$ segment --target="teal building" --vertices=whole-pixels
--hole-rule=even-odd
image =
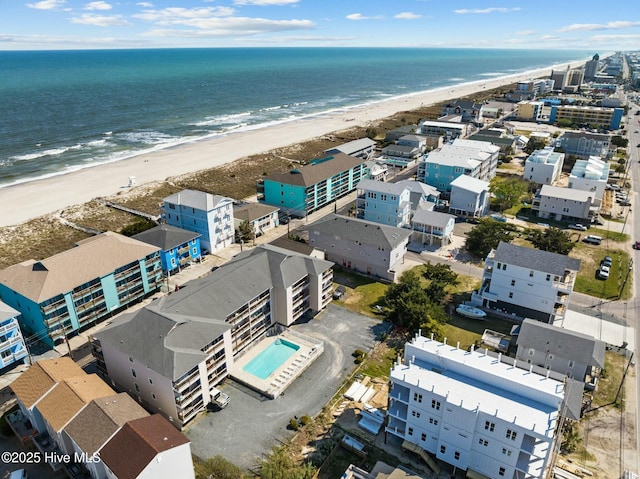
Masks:
[[[162,284],[162,272],[159,248],[113,232],[107,232],[81,241],[73,248],[40,261],[30,260],[12,266],[0,271],[0,300],[21,313],[20,322],[23,331],[52,346],[81,331],[109,317],[115,313],[159,290]]]

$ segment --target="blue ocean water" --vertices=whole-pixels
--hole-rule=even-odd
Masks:
[[[566,51],[450,49],[329,48],[240,48],[236,49],[190,49],[0,52],[0,187],[58,174],[101,163],[116,161],[145,152],[236,130],[260,128],[273,123],[300,120],[332,110],[343,109],[396,96],[494,77],[512,74],[589,57],[585,51]]]

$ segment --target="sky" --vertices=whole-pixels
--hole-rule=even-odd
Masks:
[[[602,52],[640,50],[640,9],[629,7],[634,2],[615,0],[610,2],[550,0],[527,1],[439,0],[153,0],[149,1],[107,0],[0,0],[0,50],[86,49],[121,48],[304,46],[311,47],[421,47],[579,49]]]

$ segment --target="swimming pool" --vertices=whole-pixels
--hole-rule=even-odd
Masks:
[[[284,339],[278,338],[273,342],[253,359],[243,367],[243,371],[251,374],[261,379],[266,379],[301,347]]]

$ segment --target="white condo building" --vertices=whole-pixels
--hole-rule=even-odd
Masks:
[[[528,367],[520,369],[512,359],[502,363],[501,357],[482,351],[468,351],[418,335],[405,348],[404,361],[395,365],[391,371],[386,441],[401,439],[406,449],[416,450],[416,446],[458,469],[467,470],[467,477],[526,479],[543,478],[550,464],[564,409],[565,394],[573,401],[573,394],[568,394],[563,382],[536,374]]]
[[[568,188],[596,193],[595,194],[595,199],[602,201],[609,176],[610,166],[608,162],[602,160],[600,157],[592,156],[587,160],[577,160],[572,169],[569,179]]]
[[[525,161],[523,176],[525,180],[532,181],[538,184],[546,184],[551,185],[558,180],[562,171],[565,155],[564,153],[555,152],[552,147],[547,147],[542,149],[534,151]]]
[[[520,319],[529,318],[549,323],[564,317],[580,265],[580,260],[560,254],[500,242],[497,249],[491,251],[485,261],[485,265],[480,289],[472,294],[472,301],[475,305],[504,312]]]

